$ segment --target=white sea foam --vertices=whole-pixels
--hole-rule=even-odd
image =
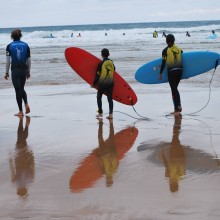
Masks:
[[[208,26],[205,22],[194,22],[185,24],[184,22],[168,23],[152,23],[145,28],[144,24],[137,24],[109,25],[105,26],[101,25],[91,26],[76,27],[72,26],[52,27],[44,27],[22,28],[23,35],[22,40],[28,43],[31,49],[32,63],[32,78],[29,85],[50,84],[81,83],[82,81],[78,75],[74,73],[65,60],[64,52],[67,47],[80,47],[101,58],[100,51],[104,46],[110,49],[111,58],[115,62],[117,70],[124,78],[130,82],[135,82],[134,75],[137,69],[142,65],[161,56],[162,49],[166,46],[165,38],[162,36],[162,32],[173,33],[176,39],[176,43],[182,48],[184,52],[195,51],[202,51],[207,50],[219,53],[220,43],[220,22],[209,22]],[[0,29],[0,71],[4,73],[5,69],[5,46],[11,42],[10,35],[10,29]],[[199,78],[193,77],[189,82],[200,84],[208,80],[207,75],[202,74]],[[207,39],[211,33],[214,29],[218,37],[215,39]],[[0,81],[0,88],[10,85],[4,81]],[[153,38],[152,33],[156,29],[158,33],[158,38]],[[191,37],[186,37],[186,31],[190,31]],[[51,34],[56,38],[46,38]],[[81,37],[76,36],[81,32]],[[217,82],[220,81],[217,75]],[[73,33],[73,37],[69,36]]]

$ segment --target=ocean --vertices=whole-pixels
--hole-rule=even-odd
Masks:
[[[31,73],[32,77],[27,83],[27,85],[49,85],[72,84],[85,83],[72,70],[67,64],[64,56],[64,52],[67,47],[80,47],[101,58],[99,53],[103,47],[107,47],[110,51],[111,57],[115,64],[118,72],[130,83],[137,83],[134,78],[135,71],[142,65],[161,56],[162,49],[166,46],[165,39],[162,35],[164,31],[166,34],[173,33],[176,39],[176,43],[181,47],[184,52],[197,51],[210,51],[219,52],[220,46],[220,20],[216,21],[202,21],[168,22],[135,23],[121,24],[108,24],[86,25],[56,26],[34,27],[21,27],[23,36],[22,40],[28,43],[31,49],[32,65]],[[12,28],[0,28],[0,70],[3,75],[5,71],[5,46],[11,42],[10,35]],[[205,76],[192,78],[186,82],[191,83],[198,82],[202,84],[208,80],[209,76]],[[5,88],[11,86],[7,81],[0,80],[0,88]],[[218,36],[216,39],[208,39],[213,29]],[[155,29],[158,33],[158,38],[151,37]],[[191,37],[186,37],[186,30],[190,33]],[[219,81],[218,76],[214,84]],[[55,38],[50,38],[51,33]],[[81,37],[77,37],[80,32]]]

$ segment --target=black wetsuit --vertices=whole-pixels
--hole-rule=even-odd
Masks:
[[[29,70],[27,64],[27,59],[30,58],[30,49],[28,45],[24,42],[17,40],[19,41],[14,41],[8,45],[7,44],[6,52],[6,56],[10,56],[11,58],[11,67],[12,75],[11,73],[13,85],[15,89],[16,94],[16,98],[19,109],[19,111],[22,111],[22,99],[26,105],[27,103],[27,95],[24,89],[25,84],[26,82],[27,74],[29,74]]]
[[[181,79],[182,73],[182,50],[179,48],[174,44],[172,47],[167,47],[163,50],[162,55],[162,63],[160,73],[162,73],[165,66],[165,64],[167,64],[168,78],[169,84],[171,89],[174,106],[174,111],[179,112],[177,111],[181,111],[181,104],[180,95],[178,90],[178,86]]]
[[[112,114],[113,112],[113,102],[112,97],[114,85],[114,80],[113,76],[115,68],[113,61],[107,58],[104,58],[103,61],[98,64],[98,66],[96,76],[93,83],[94,87],[98,82],[97,102],[98,106],[98,110],[99,114],[102,114],[103,113],[102,106],[102,95],[106,92],[107,97],[109,104],[109,114]]]

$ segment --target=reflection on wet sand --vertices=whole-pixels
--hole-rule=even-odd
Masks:
[[[95,182],[105,174],[106,180],[106,186],[108,187],[112,186],[113,182],[113,177],[116,172],[118,168],[119,162],[125,155],[127,151],[131,148],[135,141],[138,134],[138,130],[134,127],[129,127],[121,131],[114,135],[114,130],[113,121],[109,119],[109,137],[104,142],[103,135],[103,124],[102,120],[99,120],[98,137],[99,146],[90,153],[79,165],[76,170],[73,174],[70,179],[70,188],[72,192],[80,192],[88,188],[92,187]]]
[[[175,117],[175,120],[173,128],[173,135],[171,143],[168,151],[162,147],[161,150],[161,156],[163,160],[165,168],[165,176],[169,178],[170,192],[174,192],[178,191],[179,185],[179,181],[181,178],[185,173],[185,161],[186,157],[185,155],[184,148],[181,144],[179,138],[179,136],[181,128],[181,122],[182,118],[181,115]]]
[[[11,156],[10,154],[9,161],[11,173],[11,181],[16,184],[17,190],[17,195],[24,199],[27,198],[28,194],[28,184],[33,181],[35,172],[35,167],[34,156],[32,151],[28,146],[27,142],[29,125],[30,125],[30,117],[26,116],[26,118],[25,129],[23,126],[23,117],[19,118],[19,123],[17,133],[17,139],[15,151]]]
[[[172,141],[169,143],[163,142],[155,145],[143,144],[138,147],[138,151],[148,150],[152,150],[153,152],[148,159],[153,162],[158,164],[158,162],[163,164],[165,168],[165,177],[169,177],[169,186],[171,192],[177,192],[179,189],[179,181],[186,175],[186,171],[198,173],[215,172],[219,172],[220,170],[219,161],[213,158],[213,156],[207,153],[202,152],[201,150],[197,150],[190,147],[182,145],[179,139],[179,136],[181,128],[182,116],[175,116],[175,121],[174,121]]]

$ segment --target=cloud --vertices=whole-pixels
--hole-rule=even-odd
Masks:
[[[200,18],[197,20],[201,20],[201,17],[204,21],[206,17],[203,16],[209,15],[208,19],[212,19],[212,17],[216,17],[217,19],[216,14],[217,16],[220,12],[220,8],[205,9],[199,8],[201,9],[197,8],[199,9],[185,10],[177,10],[172,12],[172,17],[176,19],[177,17],[181,18],[185,18],[183,19],[188,20],[187,18]],[[153,13],[151,13],[150,16],[153,17],[158,16],[156,17],[166,18],[170,17],[170,15],[163,11],[164,12],[157,11],[159,12]],[[192,19],[195,20],[197,19]]]
[[[112,0],[108,1],[98,0],[40,0],[36,1],[24,0],[17,0],[5,1],[2,0],[0,16],[1,23],[1,27],[13,27],[36,26],[63,25],[93,24],[104,23],[149,22],[168,21],[201,20],[218,20],[220,11],[220,0],[186,0],[182,1],[178,0],[129,0]]]

